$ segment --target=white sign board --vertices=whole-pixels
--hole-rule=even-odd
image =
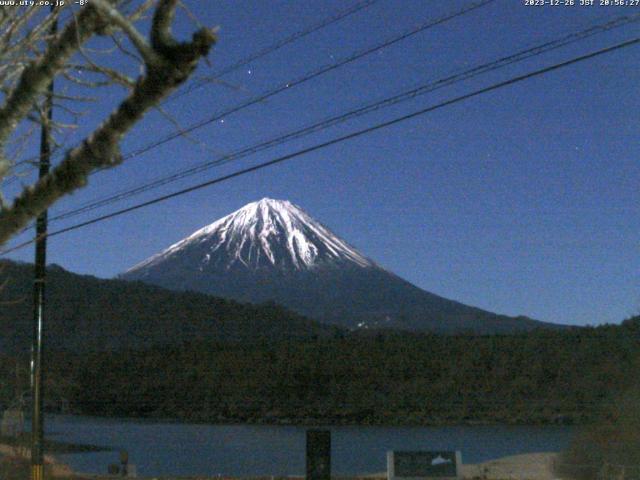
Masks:
[[[446,479],[447,478],[458,478],[460,475],[461,455],[460,451],[389,451],[387,454],[387,468],[388,480],[418,480],[430,478]]]

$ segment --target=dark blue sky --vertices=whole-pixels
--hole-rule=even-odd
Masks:
[[[50,240],[49,260],[75,272],[111,277],[240,206],[266,196],[291,200],[383,266],[430,292],[497,312],[571,324],[617,322],[640,311],[640,228],[639,203],[640,47],[636,46],[505,88],[313,154]],[[285,92],[192,133],[194,141],[182,138],[129,161],[117,170],[93,175],[89,187],[55,206],[52,215],[91,200],[149,180],[456,72],[622,15],[640,14],[640,7],[532,7],[519,0],[497,1]],[[372,6],[166,105],[167,109],[185,126],[423,23],[472,3],[468,0],[379,0]],[[353,4],[345,1],[246,1],[187,2],[203,24],[220,25],[220,41],[210,57],[211,66],[202,65],[195,76],[209,74]],[[635,23],[350,122],[88,214],[51,225],[52,230],[332,138],[550,64],[637,36],[640,31]],[[130,151],[172,131],[172,125],[154,112],[126,140],[122,151]],[[105,94],[83,121],[78,135],[89,130],[114,103]],[[32,247],[11,255],[13,259],[32,260]],[[195,28],[182,19],[176,30],[183,33]]]

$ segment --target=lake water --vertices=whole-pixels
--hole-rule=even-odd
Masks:
[[[268,475],[303,475],[305,468],[305,427],[230,425],[202,425],[110,419],[74,416],[47,416],[45,431],[57,440],[114,447],[116,451],[58,456],[60,460],[71,465],[74,470],[87,473],[106,473],[107,464],[118,463],[119,456],[118,449],[126,449],[129,453],[130,463],[137,465],[138,476],[173,475],[187,476],[202,475],[222,475],[245,476]],[[332,431],[332,472],[337,475],[349,475],[384,471],[386,467],[386,451],[394,449],[431,450],[461,450],[463,463],[473,463],[520,453],[559,451],[567,445],[573,432],[572,427],[490,426],[419,427],[379,427],[341,426],[328,428]]]

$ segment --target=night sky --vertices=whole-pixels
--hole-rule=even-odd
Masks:
[[[78,273],[110,278],[212,221],[262,197],[289,199],[379,264],[429,292],[496,312],[567,324],[616,323],[640,311],[640,188],[640,107],[640,46],[633,46],[490,93],[248,175],[50,239],[48,261]],[[526,6],[522,0],[498,0],[286,91],[128,161],[118,169],[93,175],[87,188],[65,199],[50,210],[52,216],[97,198],[137,185],[472,67],[624,15],[640,14],[640,6],[615,7],[597,6]],[[471,4],[470,0],[379,0],[371,6],[165,104],[164,109],[185,127],[424,23]],[[109,206],[49,226],[53,230],[243,168],[423,108],[521,74],[636,37],[640,31],[635,23],[439,90]],[[185,1],[202,24],[219,26],[220,42],[194,75],[196,81],[354,4],[354,1]],[[175,126],[154,111],[128,137],[121,148],[125,154],[174,131]],[[69,147],[94,127],[123,93],[107,89],[87,110],[78,131],[68,138]],[[175,30],[183,36],[197,28],[182,11]],[[33,246],[8,255],[14,259],[32,261]],[[126,59],[114,54],[107,60],[117,66],[125,65]],[[16,237],[12,245],[29,237]]]

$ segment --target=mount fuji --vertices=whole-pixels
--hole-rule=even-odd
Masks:
[[[319,321],[351,328],[387,328],[445,333],[468,332],[481,333],[505,333],[554,326],[523,317],[507,317],[462,304],[422,290],[378,265],[314,219],[301,208],[287,201],[266,198],[249,204],[203,228],[161,252],[136,265],[119,277],[126,280],[145,282],[176,290],[191,290],[254,303],[273,301]]]

